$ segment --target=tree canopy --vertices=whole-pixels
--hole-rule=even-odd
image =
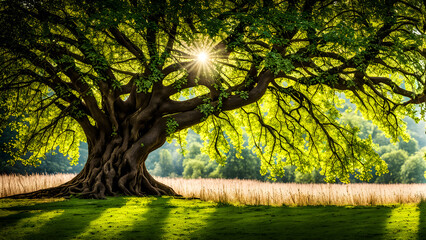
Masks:
[[[148,175],[144,162],[148,154],[169,139],[176,138],[184,144],[186,129],[191,128],[205,140],[203,151],[219,163],[224,163],[231,144],[236,147],[238,157],[244,147],[255,149],[262,162],[261,172],[270,174],[272,178],[284,175],[285,166],[292,165],[307,173],[319,168],[328,181],[340,180],[347,183],[351,174],[360,179],[370,179],[373,168],[377,173],[386,173],[386,165],[373,150],[371,139],[359,139],[357,128],[338,122],[344,96],[354,103],[365,119],[369,119],[395,141],[400,137],[408,138],[402,118],[408,115],[416,120],[425,113],[426,3],[413,0],[284,1],[264,0],[214,1],[184,0],[77,1],[55,0],[45,1],[5,0],[0,3],[1,106],[6,117],[13,116],[23,120],[13,126],[20,134],[11,144],[16,159],[36,164],[40,156],[59,146],[61,152],[77,160],[80,140],[88,141],[90,160],[72,187],[86,193],[112,194],[117,189],[126,194],[140,194],[144,188],[159,194],[173,194],[172,190],[165,188]],[[29,159],[19,158],[27,152],[33,153]],[[248,142],[244,143],[243,133],[248,134]],[[145,182],[143,187],[135,182]]]

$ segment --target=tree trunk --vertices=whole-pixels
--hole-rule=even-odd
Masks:
[[[109,142],[100,140],[93,144],[89,143],[89,154],[88,159],[82,171],[74,178],[68,182],[56,187],[39,190],[34,192],[15,195],[7,198],[31,198],[54,197],[66,197],[72,195],[84,198],[91,198],[102,199],[107,196],[128,195],[140,196],[149,195],[178,195],[172,188],[157,181],[149,174],[145,165],[148,154],[165,143],[165,138],[149,136],[143,137],[132,143],[129,141],[129,137],[123,137],[118,136],[110,138]],[[145,140],[146,144],[142,144],[142,140]],[[105,139],[103,136],[98,139]]]

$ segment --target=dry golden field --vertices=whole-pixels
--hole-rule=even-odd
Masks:
[[[0,175],[0,197],[3,197],[21,193],[24,193],[46,188],[57,186],[73,178],[75,174],[61,174],[43,174],[21,175],[17,175],[13,174],[9,175],[5,174]]]
[[[199,198],[203,200],[210,200],[225,203],[237,203],[253,205],[295,205],[299,206],[314,205],[381,205],[403,203],[418,203],[426,198],[426,184],[315,184],[277,183],[262,182],[253,180],[202,179],[164,178],[157,177],[158,180],[174,188],[176,192],[186,197],[193,198]],[[65,174],[45,175],[35,174],[30,176],[14,175],[0,175],[0,197],[37,190],[58,185],[76,176],[72,174]]]

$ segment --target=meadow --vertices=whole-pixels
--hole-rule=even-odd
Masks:
[[[347,185],[335,184],[293,184],[269,183],[247,180],[197,179],[182,179],[162,178],[158,180],[172,186],[186,198],[160,197],[110,197],[105,200],[79,199],[72,197],[68,199],[0,199],[0,239],[192,239],[426,239],[426,205],[423,201],[425,188],[422,184],[402,185],[354,184]],[[54,186],[71,179],[74,175],[70,174],[44,175],[29,175],[31,176],[11,175],[0,175],[0,195],[4,196]]]
[[[157,177],[158,180],[174,188],[176,192],[187,198],[198,198],[205,201],[211,201],[228,204],[287,206],[319,206],[326,205],[343,206],[347,205],[356,206],[367,206],[397,204],[417,204],[426,198],[426,184],[330,184],[312,184],[278,183],[264,182],[253,180],[204,179],[162,178]],[[74,174],[56,174],[52,175],[46,174],[35,174],[26,176],[20,175],[0,175],[0,197],[27,192],[34,191],[38,189],[56,186],[69,180],[75,176]]]

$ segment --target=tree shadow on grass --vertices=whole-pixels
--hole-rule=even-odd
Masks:
[[[88,239],[110,238],[129,239],[158,239],[173,238],[178,239],[184,237],[194,239],[377,239],[386,238],[388,218],[392,215],[393,207],[336,207],[332,206],[310,207],[282,207],[218,205],[210,203],[192,200],[172,200],[166,197],[151,198],[147,199],[137,199],[113,198],[102,201],[73,199],[69,201],[39,204],[32,206],[20,207],[0,208],[7,211],[16,211],[0,219],[0,224],[5,223],[12,229],[19,220],[29,218],[42,220],[32,229],[24,229],[20,226],[13,230],[17,232],[23,230],[26,234],[17,235],[32,239],[68,239],[82,237]],[[420,217],[419,239],[424,239],[426,223],[426,206],[422,205]],[[109,233],[105,228],[109,220],[114,227],[109,229]],[[37,215],[54,211],[54,214],[42,217]],[[0,231],[1,234],[13,234],[12,230]],[[111,219],[102,220],[111,215]],[[114,208],[112,212],[108,210]],[[45,220],[50,216],[50,220]]]
[[[419,216],[418,234],[418,239],[426,239],[426,202],[422,201],[418,206],[420,211]]]
[[[358,207],[352,208],[331,206],[311,207],[283,207],[249,206],[238,207],[232,206],[218,206],[206,221],[206,226],[193,234],[192,238],[197,239],[382,239],[386,234],[387,217],[391,215],[392,207]]]
[[[162,239],[165,232],[166,222],[172,208],[177,208],[169,203],[172,198],[166,197],[155,197],[146,207],[148,210],[143,215],[138,217],[136,221],[133,224],[132,228],[129,230],[121,232],[120,237],[123,239]]]
[[[3,210],[14,211],[18,211],[18,213],[13,214],[0,218],[0,223],[6,222],[8,226],[12,226],[22,219],[24,219],[37,216],[43,213],[52,212],[52,211],[57,213],[47,221],[38,222],[33,226],[28,226],[34,229],[30,234],[24,237],[28,239],[70,239],[75,237],[86,230],[90,223],[91,222],[96,219],[105,211],[110,208],[124,206],[127,200],[123,198],[112,198],[105,200],[90,200],[72,199],[68,201],[45,203],[28,206],[2,208]],[[17,229],[15,231],[25,230],[23,229]]]
[[[17,213],[13,213],[2,217],[0,217],[0,226],[4,229],[10,226],[16,225],[21,219],[24,219],[39,215],[42,212],[32,212],[28,210],[21,211],[17,210],[19,211]],[[11,211],[15,212],[15,211],[11,209]]]

